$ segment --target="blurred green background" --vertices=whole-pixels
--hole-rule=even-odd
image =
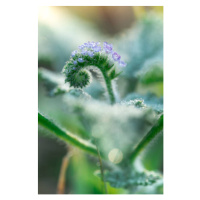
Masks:
[[[119,52],[128,64],[118,81],[118,88],[121,99],[129,99],[128,95],[134,92],[140,95],[153,95],[157,98],[162,98],[163,94],[163,7],[156,6],[152,7],[134,6],[136,7],[108,7],[100,6],[98,7],[39,7],[38,20],[38,67],[42,67],[55,72],[60,73],[65,63],[69,58],[72,51],[76,49],[81,44],[88,41],[106,41],[113,44],[114,48]],[[57,191],[57,185],[62,159],[66,153],[66,144],[48,135],[45,130],[39,127],[38,146],[38,194],[55,194]],[[77,155],[72,157],[67,171],[65,193],[70,194],[103,194],[101,181],[93,173],[99,169],[97,161],[83,153],[78,151]],[[58,111],[62,110],[64,114],[66,111],[60,102],[62,102],[62,97],[58,96],[49,98],[48,94],[43,83],[38,81],[38,106],[40,110],[46,113],[52,118],[56,117],[62,125],[86,138],[85,132],[86,128],[79,124],[77,120],[70,119],[66,120]],[[144,163],[147,169],[163,171],[163,137],[159,137],[155,148],[145,154],[144,157],[154,158],[154,162],[144,158]],[[95,99],[104,100],[103,90],[98,81],[94,80],[92,84],[84,90],[90,94]],[[123,189],[116,189],[108,186],[109,194],[115,194],[128,193]],[[149,188],[146,190],[141,189],[141,193],[162,193],[161,188],[153,189]]]

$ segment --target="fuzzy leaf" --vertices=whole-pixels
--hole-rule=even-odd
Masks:
[[[144,84],[149,84],[159,82],[163,82],[163,68],[161,64],[156,64],[158,63],[151,65],[146,69],[143,69],[139,71],[137,76],[138,76],[140,82]]]
[[[112,79],[114,79],[119,76],[122,72],[123,71],[121,71],[117,73],[116,70],[117,69],[114,69],[110,72],[109,77]]]
[[[136,74],[141,70],[146,69],[147,65],[151,65],[157,63],[162,63],[163,61],[163,22],[162,18],[161,18],[156,15],[150,14],[140,20],[128,31],[123,35],[116,39],[116,41],[118,44],[118,49],[126,56],[129,61],[127,66],[124,70],[123,76],[128,77],[133,79],[136,78]]]
[[[48,96],[53,97],[62,94],[66,94],[66,93],[70,96],[76,98],[86,99],[87,100],[91,98],[92,97],[81,89],[77,89],[77,88],[74,89],[69,87],[69,84],[64,84],[64,78],[62,75],[58,74],[55,73],[43,68],[40,68],[38,72],[38,79],[41,81],[43,81],[45,87],[48,93]]]
[[[123,101],[120,103],[123,105],[129,106],[133,105],[138,108],[144,108],[148,107],[144,104],[144,100],[142,99],[133,99],[135,100]]]
[[[158,97],[151,93],[149,93],[146,95],[141,95],[136,93],[132,93],[128,95],[124,100],[128,104],[130,104],[130,102],[137,103],[138,101],[139,100],[143,102],[143,104],[141,104],[144,108],[144,104],[148,107],[152,108],[155,111],[159,113],[162,113],[163,111],[163,99],[162,97],[158,98]]]
[[[153,172],[134,172],[136,171],[129,172],[128,170],[128,174],[125,170],[123,171],[119,171],[109,172],[105,174],[105,180],[110,183],[111,186],[117,188],[122,188],[120,187],[126,188],[132,186],[146,186],[151,185],[161,178],[161,176],[160,175]]]
[[[39,68],[38,73],[38,79],[39,81],[43,81],[44,84],[46,89],[47,89],[48,95],[52,97],[57,95],[66,93],[70,91],[69,85],[65,84],[63,84],[64,82],[64,76],[60,75],[62,74],[57,74],[48,70],[43,68]]]

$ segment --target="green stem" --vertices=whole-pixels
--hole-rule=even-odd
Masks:
[[[110,79],[107,75],[103,70],[100,71],[102,72],[106,85],[110,100],[111,104],[114,104],[115,102],[115,97],[113,91],[112,84]]]
[[[68,142],[73,145],[78,147],[83,150],[96,156],[98,156],[98,153],[96,148],[95,145],[92,144],[87,141],[82,139],[77,136],[70,133],[68,133],[60,128],[47,118],[39,112],[38,113],[38,124],[39,124],[44,127],[48,129],[48,130],[54,134],[59,138],[65,141],[66,142]]]
[[[130,159],[132,163],[138,155],[144,148],[144,147],[152,141],[155,137],[159,133],[163,130],[163,115],[161,115],[161,116],[156,123],[151,129],[144,137],[134,149],[130,155]]]

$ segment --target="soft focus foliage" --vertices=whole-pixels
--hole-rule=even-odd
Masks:
[[[39,21],[39,69],[38,73],[39,87],[39,93],[38,102],[39,110],[61,127],[74,134],[92,143],[96,140],[104,162],[105,174],[105,180],[108,184],[108,190],[109,194],[133,193],[138,194],[146,194],[163,193],[163,183],[162,179],[163,167],[163,130],[156,137],[144,150],[133,164],[129,164],[129,154],[133,149],[150,130],[163,112],[163,28],[162,17],[154,12],[146,13],[138,17],[136,10],[137,21],[127,29],[111,38],[103,34],[92,25],[74,16],[69,12],[67,16],[62,15],[61,25],[44,23],[44,21]],[[106,40],[112,42],[127,64],[126,68],[115,67],[123,73],[121,73],[114,82],[114,91],[117,99],[117,103],[111,106],[109,103],[103,80],[95,70],[91,70],[92,81],[88,86],[82,89],[71,87],[69,83],[65,83],[65,78],[61,71],[66,62],[70,57],[71,53],[79,45],[88,41]],[[104,192],[101,186],[100,173],[94,174],[95,170],[99,170],[98,160],[88,155],[82,151],[77,150],[78,152],[71,160],[67,174],[67,193],[82,194],[94,193],[99,194]],[[42,158],[39,162],[39,187],[47,184],[48,177],[42,179],[42,172],[49,168],[51,164],[42,169]],[[51,136],[46,142],[43,136],[48,136],[50,133],[39,126],[39,138],[49,150],[48,141],[52,142]],[[55,188],[53,192],[46,189],[46,193],[54,193],[56,189],[56,183],[59,170],[59,165],[54,168],[56,174],[51,178]],[[55,147],[55,155],[58,154],[60,159],[65,153],[65,149],[62,142],[59,141],[61,147]],[[45,155],[49,158],[44,162],[52,162],[51,155]],[[45,153],[39,148],[39,158]],[[77,36],[74,31],[82,36],[76,41]],[[65,24],[65,20],[68,16],[71,20]],[[45,190],[39,189],[39,193],[44,193]],[[62,163],[57,158],[57,162]],[[47,176],[51,177],[50,172]],[[61,148],[60,152],[56,151]]]

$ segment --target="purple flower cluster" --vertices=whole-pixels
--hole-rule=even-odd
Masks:
[[[101,50],[100,42],[86,42],[88,43],[84,43],[84,44],[79,46],[80,51],[81,50],[85,50],[85,49],[94,51],[95,52],[100,52]]]
[[[79,52],[76,50],[72,52],[71,56],[74,57],[78,53],[82,54],[84,56],[88,55],[89,56],[92,58],[93,57],[95,53],[100,52],[98,53],[103,53],[110,54],[112,59],[117,62],[118,62],[121,67],[125,67],[126,65],[126,63],[125,62],[121,60],[121,56],[116,52],[113,51],[113,45],[106,42],[103,43],[103,49],[100,45],[100,42],[88,42],[81,45],[79,47]],[[82,58],[78,58],[78,62],[81,63],[85,62],[84,61],[84,59]],[[73,61],[76,62],[73,64],[77,64],[77,61]]]

